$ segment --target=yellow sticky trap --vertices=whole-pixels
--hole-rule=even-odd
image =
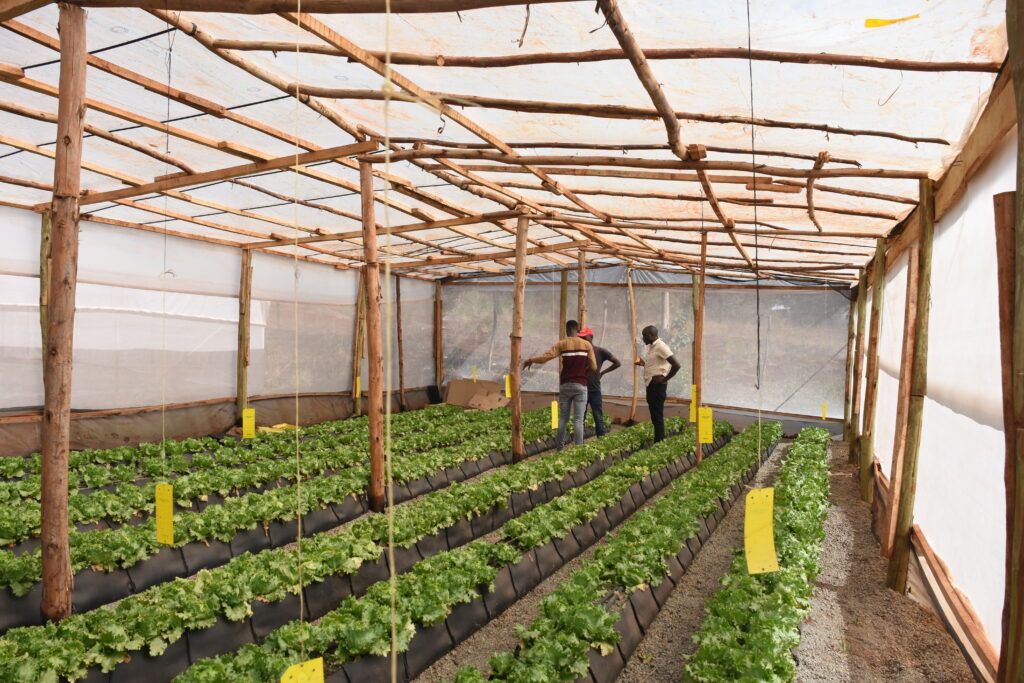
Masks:
[[[713,408],[701,406],[698,410],[698,425],[699,439],[701,443],[710,443],[714,440],[713,429]]]
[[[559,421],[558,408],[558,404],[557,400],[551,402],[551,429],[557,429]]]
[[[691,397],[689,409],[689,423],[697,423],[697,407],[696,398],[697,392],[695,384],[691,384]]]
[[[774,543],[773,526],[774,488],[752,489],[746,497],[744,537],[748,574],[758,574],[778,571],[779,567]]]
[[[361,395],[361,376],[357,376],[355,379],[353,393],[355,398]]]
[[[865,19],[865,28],[875,28],[884,27],[920,18],[920,13],[897,18],[890,19],[874,18]]]
[[[280,679],[280,683],[324,683],[324,673],[323,658],[319,657],[307,661],[292,665],[283,673]]]
[[[158,544],[173,545],[174,541],[173,520],[173,488],[171,484],[161,483],[155,486],[155,504],[156,538]]]
[[[504,377],[505,383],[505,395],[508,399],[512,397],[511,380],[511,375],[507,373]]]
[[[254,408],[247,408],[242,410],[242,435],[244,439],[249,439],[254,437],[256,433],[256,417]]]
[[[472,369],[472,379],[473,383],[477,383],[477,367],[474,366]]]
[[[826,421],[827,417],[827,405],[826,401],[823,400],[821,406],[821,419]]]

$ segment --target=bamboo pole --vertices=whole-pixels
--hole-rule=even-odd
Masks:
[[[578,314],[578,321],[581,328],[586,326],[587,321],[586,278],[586,259],[584,250],[580,249],[578,252],[577,276]]]
[[[50,281],[51,261],[52,215],[50,211],[44,211],[41,215],[40,246],[39,275],[39,317],[41,332],[41,349],[47,349],[48,306]],[[52,185],[49,190],[52,192]]]
[[[875,414],[877,396],[879,340],[885,284],[886,246],[886,238],[879,238],[873,266],[873,281],[872,300],[865,393],[864,428],[860,440],[859,452],[860,470],[860,485],[862,499],[869,502],[873,500],[874,490],[874,446],[873,442]]]
[[[694,336],[692,370],[692,378],[695,389],[695,393],[691,398],[698,408],[702,405],[703,397],[702,375],[703,361],[703,344],[706,266],[707,262],[707,232],[702,235],[699,272],[695,279],[695,285],[692,290],[694,315]],[[695,430],[696,456],[698,462],[704,458],[699,435],[699,430]]]
[[[908,256],[907,285],[905,297],[904,327],[897,394],[898,398],[896,419],[894,433],[893,453],[889,478],[890,498],[885,532],[881,541],[882,554],[887,557],[891,555],[895,535],[897,512],[899,504],[907,430],[907,417],[910,399],[910,377],[913,364],[913,354],[916,330],[917,309],[918,251],[912,250]]]
[[[407,403],[405,391],[404,350],[402,319],[401,286],[401,282],[402,278],[395,276],[395,303],[396,329],[398,364],[398,378],[399,390],[398,397],[400,410],[405,411],[407,408]]]
[[[351,394],[353,403],[353,416],[362,415],[362,404],[361,397],[363,388],[360,381],[362,360],[365,348],[365,329],[366,301],[365,268],[360,268],[357,287],[356,314],[354,325],[354,330],[352,356]]]
[[[917,247],[919,254],[918,258],[917,315],[910,386],[910,399],[907,418],[907,442],[903,460],[903,468],[893,547],[888,566],[887,585],[898,592],[905,593],[906,589],[910,547],[910,533],[912,525],[916,491],[916,479],[922,432],[922,417],[927,386],[927,366],[932,253],[932,246],[934,231],[934,182],[923,179],[920,184],[920,201],[917,211],[919,217],[920,235]]]
[[[46,342],[43,364],[44,406],[42,421],[41,510],[42,595],[41,610],[44,620],[59,620],[71,614],[73,582],[68,530],[68,465],[70,436],[75,298],[77,276],[79,203],[86,75],[85,60],[86,49],[85,12],[79,7],[62,2],[59,6],[59,31],[61,38],[58,117],[51,210],[52,220]]]
[[[1016,192],[1007,192],[994,196],[997,263],[999,279],[999,301],[1004,427],[1006,450],[1004,473],[1006,489],[1006,569],[1004,595],[1002,642],[999,681],[1018,681],[1024,673],[1024,587],[1021,580],[1021,569],[1024,565],[1022,554],[1024,546],[1024,518],[1018,500],[1024,474],[1024,407],[1024,399],[1015,387],[1015,365],[1024,366],[1014,347],[1021,347],[1021,335],[1014,322],[1024,313],[1015,298],[1015,292],[1023,291],[1024,277],[1019,271],[1024,264],[1018,257],[1024,246],[1024,226],[1015,218]]]
[[[517,222],[512,329],[510,337],[510,362],[511,416],[512,446],[513,460],[517,462],[525,458],[522,430],[521,368],[522,356],[522,341],[524,322],[526,268],[525,259],[529,218],[521,215]]]
[[[637,328],[637,317],[635,297],[633,283],[632,268],[627,268],[626,272],[630,317],[630,330],[632,349],[632,356],[631,361],[636,357],[636,346],[638,337]],[[632,393],[628,421],[631,423],[635,422],[638,399],[639,383],[639,366],[632,362],[633,371],[632,384]]]
[[[368,376],[367,399],[370,461],[370,486],[368,497],[370,510],[382,512],[385,504],[384,458],[383,435],[383,362],[381,328],[380,279],[376,225],[374,214],[374,199],[372,170],[369,164],[360,164],[361,205],[363,228],[364,269]]]
[[[843,440],[849,444],[852,439],[851,433],[852,413],[852,390],[853,386],[852,373],[855,350],[856,328],[856,318],[858,297],[851,295],[848,317],[847,349],[844,380],[844,419]]]
[[[443,284],[439,281],[435,283],[434,301],[433,336],[433,347],[435,366],[435,383],[439,391],[443,390],[445,372],[444,365],[443,334]]]
[[[251,250],[244,249],[241,253],[241,262],[239,296],[239,308],[236,361],[236,424],[241,424],[243,410],[247,409],[248,395],[248,368],[250,364],[250,336],[252,276],[253,270]]]
[[[859,462],[859,440],[861,429],[861,404],[860,400],[864,353],[864,337],[866,325],[867,304],[867,282],[866,271],[862,271],[859,279],[857,299],[857,328],[854,355],[854,368],[851,416],[850,424],[849,459],[850,464]]]

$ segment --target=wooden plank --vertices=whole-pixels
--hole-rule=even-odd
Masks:
[[[82,198],[82,205],[135,197],[168,190],[226,180],[268,171],[308,165],[312,163],[365,153],[377,149],[377,143],[371,140],[286,156],[224,168],[212,171],[177,176],[128,188],[103,192],[89,193]]]
[[[522,342],[524,323],[526,268],[525,260],[529,218],[525,215],[518,218],[516,232],[515,267],[513,293],[513,309],[512,328],[510,336],[510,358],[511,422],[513,460],[517,462],[525,458],[522,428],[522,407],[521,386]]]
[[[871,464],[874,459],[874,427],[876,407],[879,365],[879,340],[885,284],[886,239],[879,238],[872,268],[873,285],[869,335],[867,351],[867,364],[864,413],[864,427],[859,446],[861,496],[866,501],[870,503],[875,489],[871,481],[873,471]]]
[[[370,487],[368,493],[369,508],[374,511],[383,512],[385,505],[385,468],[383,440],[384,427],[383,420],[383,396],[384,392],[380,294],[380,270],[374,209],[373,177],[371,165],[363,163],[360,167],[361,205],[363,228],[363,240],[366,305],[366,327],[368,370],[367,403],[370,459]]]
[[[0,0],[0,22],[6,21],[49,4],[53,0]]]
[[[41,524],[42,582],[41,612],[45,620],[59,620],[71,614],[73,582],[68,530],[68,465],[70,442],[74,320],[77,277],[79,208],[86,73],[85,11],[78,7],[62,2],[59,7],[59,28],[62,37],[59,82],[60,93],[54,167],[50,256],[50,275],[46,341],[43,365],[44,402],[42,430],[41,501]]]
[[[236,424],[241,425],[243,412],[248,406],[248,368],[250,364],[250,338],[252,275],[253,271],[252,256],[253,252],[249,250],[241,250],[240,284],[239,291],[239,312],[237,338],[236,369]]]
[[[932,251],[934,231],[934,200],[935,184],[928,179],[920,182],[920,198],[918,210],[921,223],[921,233],[918,245],[917,295],[913,361],[910,378],[910,399],[907,416],[907,436],[904,454],[894,538],[887,574],[887,586],[903,594],[906,590],[910,548],[910,532],[912,527],[916,492],[916,482],[922,431],[922,418],[927,385],[928,328],[930,305]]]

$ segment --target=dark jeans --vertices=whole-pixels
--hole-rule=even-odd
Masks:
[[[603,436],[605,431],[602,396],[600,389],[588,389],[588,395],[587,400],[592,412],[595,423],[595,430],[598,437]]]
[[[667,396],[667,383],[652,383],[646,387],[646,397],[651,419],[654,429],[655,442],[661,441],[665,438],[664,415],[664,407]]]

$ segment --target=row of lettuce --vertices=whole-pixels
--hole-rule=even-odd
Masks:
[[[723,681],[792,681],[797,675],[792,651],[800,642],[800,625],[810,612],[810,599],[820,567],[819,563],[829,499],[828,431],[817,428],[805,428],[792,446],[775,482],[774,534],[780,569],[773,573],[748,575],[743,551],[738,551],[720,589],[709,602],[705,619],[695,638],[698,648],[684,669],[683,680],[693,683],[707,683]]]
[[[629,594],[668,581],[669,558],[676,555],[690,538],[697,534],[701,519],[717,510],[721,499],[728,498],[731,490],[759,459],[762,453],[776,443],[781,435],[780,423],[761,423],[750,426],[712,457],[704,460],[694,471],[673,483],[665,494],[630,518],[598,548],[591,559],[583,563],[541,605],[541,614],[528,626],[516,627],[519,646],[515,651],[498,653],[489,660],[489,676],[472,667],[461,667],[456,676],[457,683],[481,683],[485,681],[569,681],[588,676],[591,649],[603,655],[612,652],[620,637],[615,625],[620,616],[613,599],[614,594]]]
[[[156,657],[188,633],[209,628],[220,620],[242,621],[252,614],[252,605],[280,602],[303,586],[319,583],[334,575],[354,575],[365,562],[378,562],[388,537],[387,518],[371,513],[333,534],[320,534],[302,540],[300,546],[241,554],[219,568],[200,571],[193,580],[174,580],[125,598],[115,605],[72,616],[56,624],[12,629],[0,639],[0,679],[16,681],[45,680],[55,677],[76,680],[85,676],[91,666],[110,670],[140,651]],[[462,520],[469,519],[505,504],[513,494],[534,490],[548,482],[556,482],[611,455],[634,451],[652,439],[650,423],[631,427],[556,454],[504,467],[469,482],[457,483],[399,506],[394,517],[394,539],[397,546],[407,547]],[[475,543],[460,549],[456,558],[466,557],[470,565],[495,559],[500,545]],[[369,611],[345,627],[357,630],[377,628]],[[439,576],[435,571],[419,568],[411,575]],[[732,429],[725,423],[715,426],[722,435]],[[447,560],[430,558],[425,567]],[[340,617],[325,618],[320,623],[332,624]],[[354,609],[347,600],[339,610]],[[692,430],[686,434],[692,452]],[[367,643],[365,632],[355,640]],[[677,430],[682,428],[681,420],[671,425]],[[451,591],[458,584],[453,577]]]
[[[333,474],[309,477],[299,484],[294,483],[294,460],[281,471],[275,467],[272,472],[281,475],[276,488],[231,496],[196,511],[177,512],[174,517],[175,548],[198,542],[228,541],[244,531],[264,528],[273,523],[293,522],[297,516],[341,504],[366,490],[371,475],[365,463],[344,468]],[[440,430],[449,438],[454,434],[461,434],[462,442],[455,446],[441,447],[419,452],[393,451],[392,476],[397,483],[411,482],[466,462],[476,462],[497,451],[507,451],[511,445],[507,412],[499,411],[478,422],[476,433],[467,439],[460,426]],[[155,521],[151,516],[140,523],[109,528],[70,532],[73,571],[91,568],[100,571],[130,568],[157,554],[161,549],[155,538]],[[42,579],[41,551],[38,547],[28,552],[0,551],[0,588],[8,588],[16,596],[24,595]],[[534,441],[550,434],[547,410],[536,410],[523,415],[524,438]]]

